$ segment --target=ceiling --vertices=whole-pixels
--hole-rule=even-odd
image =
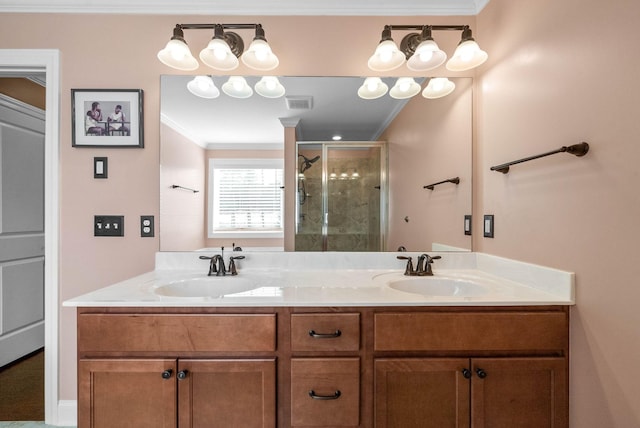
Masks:
[[[112,0],[106,1],[84,0],[0,0],[0,13],[14,12],[27,13],[76,13],[161,14],[200,15],[204,14],[243,15],[328,15],[363,16],[415,16],[438,15],[477,15],[490,0],[312,0],[180,0]]]

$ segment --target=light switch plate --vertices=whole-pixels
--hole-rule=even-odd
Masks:
[[[494,236],[494,215],[484,215],[484,237],[491,238],[495,237]]]
[[[99,179],[104,179],[108,178],[108,157],[94,157],[94,178]]]
[[[464,218],[464,234],[467,235],[471,235],[472,233],[472,216],[470,215],[465,215]]]
[[[95,215],[94,218],[94,236],[113,236],[120,237],[124,236],[124,216],[104,215]]]

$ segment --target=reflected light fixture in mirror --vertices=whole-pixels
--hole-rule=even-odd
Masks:
[[[425,88],[422,93],[423,97],[430,99],[435,99],[443,97],[450,94],[455,88],[455,83],[451,81],[447,78],[431,78],[428,84]]]
[[[446,61],[446,54],[437,45],[431,36],[433,30],[455,30],[462,31],[461,40],[453,56],[446,64],[446,68],[451,71],[465,71],[476,67],[485,62],[488,57],[487,53],[481,50],[473,38],[469,25],[426,25],[422,26],[408,25],[386,25],[383,30],[381,40],[374,53],[368,60],[368,67],[374,71],[388,71],[396,69],[406,62],[409,69],[415,71],[425,71],[435,69]],[[392,30],[421,30],[421,33],[409,33],[402,40],[399,49],[391,36]]]
[[[402,77],[398,78],[393,88],[389,91],[389,95],[393,98],[398,99],[404,99],[413,97],[421,91],[421,87],[413,78],[409,77]]]
[[[253,90],[248,84],[245,78],[241,76],[230,76],[227,82],[222,85],[222,89],[224,93],[231,97],[236,98],[249,98],[253,94]]]
[[[177,24],[173,31],[173,36],[164,48],[158,52],[157,57],[163,64],[176,69],[186,71],[196,70],[199,66],[198,62],[193,56],[184,38],[184,29],[214,29],[214,35],[211,41],[199,54],[200,60],[209,67],[219,70],[227,71],[235,69],[239,65],[238,56],[245,65],[256,70],[272,70],[280,64],[277,57],[272,51],[266,40],[264,31],[261,24]],[[236,32],[224,31],[229,29],[255,29],[255,36],[248,50],[244,52],[244,42]]]
[[[190,92],[195,95],[202,98],[212,99],[216,98],[220,95],[220,91],[215,85],[215,84],[210,76],[195,76],[194,79],[188,82],[187,87]]]
[[[260,95],[267,98],[278,98],[283,96],[286,91],[284,87],[280,82],[277,77],[273,76],[264,76],[255,84],[255,91]]]
[[[382,79],[378,77],[366,77],[363,83],[360,87],[357,92],[360,98],[370,100],[379,98],[385,95],[388,91],[388,85],[382,81]]]

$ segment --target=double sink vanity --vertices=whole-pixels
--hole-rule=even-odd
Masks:
[[[574,274],[479,253],[440,253],[441,259],[433,261],[433,276],[405,276],[405,262],[396,258],[400,253],[244,252],[245,259],[236,260],[238,275],[208,275],[209,262],[199,259],[203,252],[157,253],[156,270],[64,302],[77,308],[78,342],[78,427],[122,426],[141,427],[474,427],[568,427],[569,307],[574,304]],[[401,253],[416,260],[420,253]]]

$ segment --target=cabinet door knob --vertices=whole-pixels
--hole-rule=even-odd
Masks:
[[[172,369],[166,369],[168,370],[164,370],[161,375],[163,379],[167,379],[171,378],[173,371]]]
[[[333,395],[318,395],[313,391],[315,390],[311,390],[309,391],[309,395],[312,399],[319,400],[333,400],[338,399],[341,395],[341,394],[340,390],[336,390]]]
[[[188,373],[188,370],[182,370],[177,373],[177,377],[179,380],[183,380],[187,377]]]
[[[463,378],[470,379],[472,375],[472,374],[470,370],[466,368],[462,369]]]
[[[487,377],[487,373],[482,369],[481,368],[477,368],[476,371],[477,376],[482,379],[486,378]]]
[[[336,338],[341,336],[341,330],[337,329],[332,333],[318,333],[314,330],[309,330],[308,334],[309,334],[310,337],[318,339]]]

